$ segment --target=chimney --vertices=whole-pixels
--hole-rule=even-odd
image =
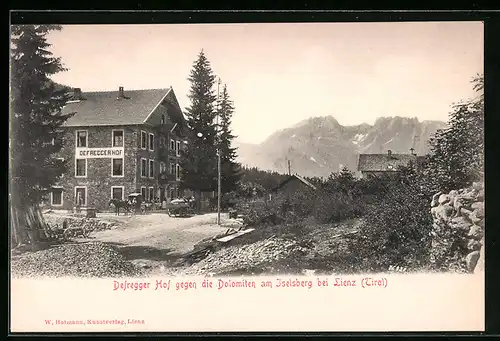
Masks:
[[[74,88],[73,91],[73,99],[76,100],[82,100],[82,95],[81,88]]]
[[[392,156],[392,151],[390,150],[387,151],[388,158],[391,158]]]
[[[414,151],[415,149],[414,148],[410,148],[411,155],[415,155]]]
[[[123,86],[120,86],[118,92],[118,98],[120,99],[125,98],[124,91],[124,90]]]

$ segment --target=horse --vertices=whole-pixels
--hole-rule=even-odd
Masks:
[[[118,216],[121,208],[125,209],[125,215],[128,211],[130,214],[131,210],[131,205],[126,201],[124,201],[116,199],[111,199],[108,204],[109,207],[113,206],[115,209],[116,216],[117,214]]]

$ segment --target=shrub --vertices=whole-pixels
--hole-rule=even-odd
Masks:
[[[429,200],[425,194],[421,192],[417,184],[407,184],[397,181],[389,186],[389,191],[377,197],[374,203],[368,207],[359,235],[351,240],[350,247],[353,258],[362,268],[366,267],[373,271],[386,271],[389,265],[402,265],[411,269],[420,269],[428,265],[430,248],[430,233],[432,226],[432,219],[430,213]]]
[[[318,196],[315,205],[314,215],[317,221],[323,223],[333,223],[361,216],[364,211],[364,202],[358,198],[354,198],[341,193],[332,193],[324,192],[322,195]]]

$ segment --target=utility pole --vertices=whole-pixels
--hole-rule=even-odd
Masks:
[[[217,87],[217,113],[216,117],[217,123],[216,122],[217,132],[217,151],[218,173],[218,186],[217,209],[217,225],[221,224],[220,218],[221,202],[221,160],[220,137],[220,128],[219,124],[220,104],[219,92],[220,84],[220,78],[218,78]]]

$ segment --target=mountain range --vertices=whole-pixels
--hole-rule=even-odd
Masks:
[[[238,148],[238,158],[242,165],[283,173],[287,173],[289,160],[291,173],[297,173],[303,176],[312,177],[328,177],[332,172],[336,172],[345,166],[353,171],[357,171],[357,161],[359,153],[387,153],[388,149],[395,153],[410,153],[411,147],[417,155],[423,155],[429,152],[428,139],[439,129],[446,128],[446,122],[425,120],[421,122],[416,118],[394,117],[379,117],[373,125],[363,124],[352,126],[341,126],[333,116],[311,117],[291,127],[275,132],[260,144],[251,144],[234,141],[233,145]]]

